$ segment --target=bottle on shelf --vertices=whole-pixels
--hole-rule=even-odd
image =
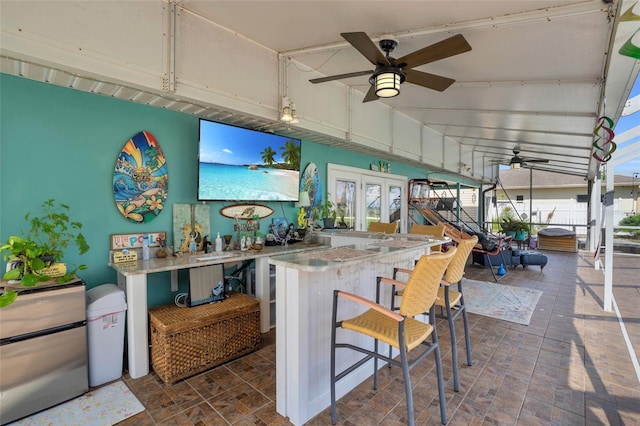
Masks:
[[[149,239],[148,234],[144,234],[143,237],[142,256],[143,260],[149,260],[150,256],[150,254]]]
[[[218,231],[216,238],[215,239],[215,252],[222,252],[222,240]]]

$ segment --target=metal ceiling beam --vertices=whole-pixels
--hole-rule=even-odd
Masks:
[[[442,34],[449,34],[460,31],[469,32],[482,29],[521,25],[547,21],[553,19],[569,18],[586,14],[607,12],[607,8],[601,0],[591,0],[580,3],[547,8],[475,20],[457,22],[419,29],[403,31],[391,34],[398,40],[423,36]],[[336,50],[352,46],[345,41],[320,45],[280,52],[284,55],[291,57],[308,54]],[[389,32],[375,36],[369,35],[375,43],[382,36]]]
[[[455,112],[466,112],[477,113],[498,114],[520,115],[547,116],[569,117],[586,118],[596,118],[597,114],[590,112],[580,112],[572,113],[552,111],[527,111],[509,110],[487,109],[463,108],[450,108],[428,107],[406,107],[398,106],[393,108],[400,111],[432,111]]]
[[[475,129],[495,131],[495,130],[502,131],[517,132],[529,134],[558,135],[581,137],[591,137],[592,133],[559,132],[558,131],[540,130],[530,130],[522,128],[512,128],[502,127],[482,126],[451,123],[443,123],[431,121],[427,123],[430,126],[442,126],[457,127],[465,129]],[[467,136],[469,139],[471,136]]]
[[[518,80],[474,81],[457,81],[451,86],[454,87],[468,88],[497,87],[529,86],[538,86],[543,85],[552,86],[585,85],[599,87],[602,83],[602,78],[595,78],[593,79],[586,79],[564,80],[553,79],[549,80]]]
[[[466,146],[501,149],[502,148],[496,144],[502,143],[507,144],[514,144],[522,146],[532,147],[542,147],[565,148],[573,150],[590,151],[592,147],[568,146],[565,144],[542,144],[523,141],[512,141],[500,139],[463,136],[449,136],[452,137],[459,137],[458,142]],[[488,141],[493,142],[488,144],[466,143],[463,141],[470,140]]]

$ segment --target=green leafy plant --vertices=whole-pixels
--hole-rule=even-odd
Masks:
[[[29,233],[29,238],[36,242],[44,255],[52,256],[55,261],[61,261],[67,248],[74,243],[77,247],[80,255],[85,254],[90,248],[84,236],[80,231],[83,225],[79,222],[70,220],[68,214],[70,206],[60,203],[56,203],[54,199],[49,199],[42,204],[43,212],[39,215],[34,215],[30,212],[25,215],[25,220],[30,223],[31,227]]]
[[[517,232],[516,225],[517,220],[514,213],[510,206],[506,206],[502,211],[499,217],[500,227],[504,233],[511,232]]]
[[[334,203],[329,200],[329,193],[326,193],[323,201],[319,208],[320,218],[327,218],[331,219],[335,221],[337,214],[336,208]]]
[[[529,224],[521,220],[516,220],[513,225],[513,228],[514,226],[516,232],[525,232],[525,233],[529,231]]]
[[[29,212],[25,215],[25,219],[31,226],[27,237],[10,236],[5,244],[0,247],[4,260],[10,262],[13,267],[6,272],[3,277],[4,280],[20,280],[21,285],[28,287],[50,280],[50,276],[46,274],[45,268],[63,260],[65,252],[71,245],[77,246],[80,255],[84,254],[89,250],[89,246],[84,236],[80,231],[82,224],[71,220],[68,215],[69,206],[56,202],[52,199],[43,202],[41,214],[35,215]],[[0,297],[0,307],[7,306],[16,300],[18,293],[14,290],[7,290]],[[64,275],[56,278],[59,283],[67,282],[74,276],[77,271],[86,269],[86,265],[82,264],[71,269],[67,269]]]
[[[640,238],[640,230],[627,229],[625,230],[623,226],[631,226],[636,227],[640,226],[640,215],[634,215],[636,216],[631,216],[623,218],[619,223],[618,231],[625,231],[628,233],[627,238],[637,239]]]

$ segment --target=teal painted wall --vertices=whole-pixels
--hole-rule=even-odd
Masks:
[[[0,242],[4,243],[10,235],[23,235],[28,229],[24,216],[28,212],[37,212],[43,201],[52,198],[71,207],[70,216],[84,225],[83,231],[92,249],[83,256],[78,256],[75,250],[69,250],[65,259],[70,265],[84,263],[89,267],[80,274],[89,287],[116,281],[116,273],[107,266],[110,234],[167,231],[171,245],[172,225],[172,203],[196,203],[198,128],[198,117],[33,81],[0,73]],[[118,212],[113,199],[112,177],[116,159],[125,142],[142,129],[149,131],[156,137],[167,159],[169,178],[168,199],[163,212],[149,224],[138,224],[128,221]],[[302,168],[311,161],[317,165],[325,188],[327,162],[366,169],[378,158],[344,151],[306,141],[302,142]],[[150,306],[172,302],[175,294],[171,292],[168,272],[150,275],[148,297]],[[230,203],[211,202],[211,232],[232,233],[233,221],[220,215],[219,210]],[[426,177],[427,171],[392,161],[392,172],[412,178]],[[284,216],[294,221],[297,210],[292,203],[265,203],[274,209],[274,216]],[[187,276],[183,270],[180,276],[180,291],[186,291]],[[266,218],[260,226],[267,230],[271,218]]]

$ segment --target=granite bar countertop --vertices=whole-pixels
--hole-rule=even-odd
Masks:
[[[277,255],[296,253],[313,250],[321,249],[324,247],[320,244],[307,244],[300,242],[295,244],[272,246],[266,246],[261,250],[252,250],[242,251],[236,250],[210,253],[184,254],[162,258],[158,258],[153,256],[148,260],[139,260],[130,262],[116,263],[109,262],[109,266],[125,276],[132,275],[144,274],[190,268],[230,262],[241,262],[245,260],[251,260],[263,257],[269,257]]]
[[[314,271],[318,272],[341,267],[353,265],[364,261],[369,262],[373,261],[377,258],[419,250],[425,252],[428,247],[439,245],[449,239],[429,238],[411,239],[394,237],[379,240],[365,241],[361,243],[332,248],[325,247],[309,252],[289,253],[271,257],[268,262],[275,265],[306,271]]]

